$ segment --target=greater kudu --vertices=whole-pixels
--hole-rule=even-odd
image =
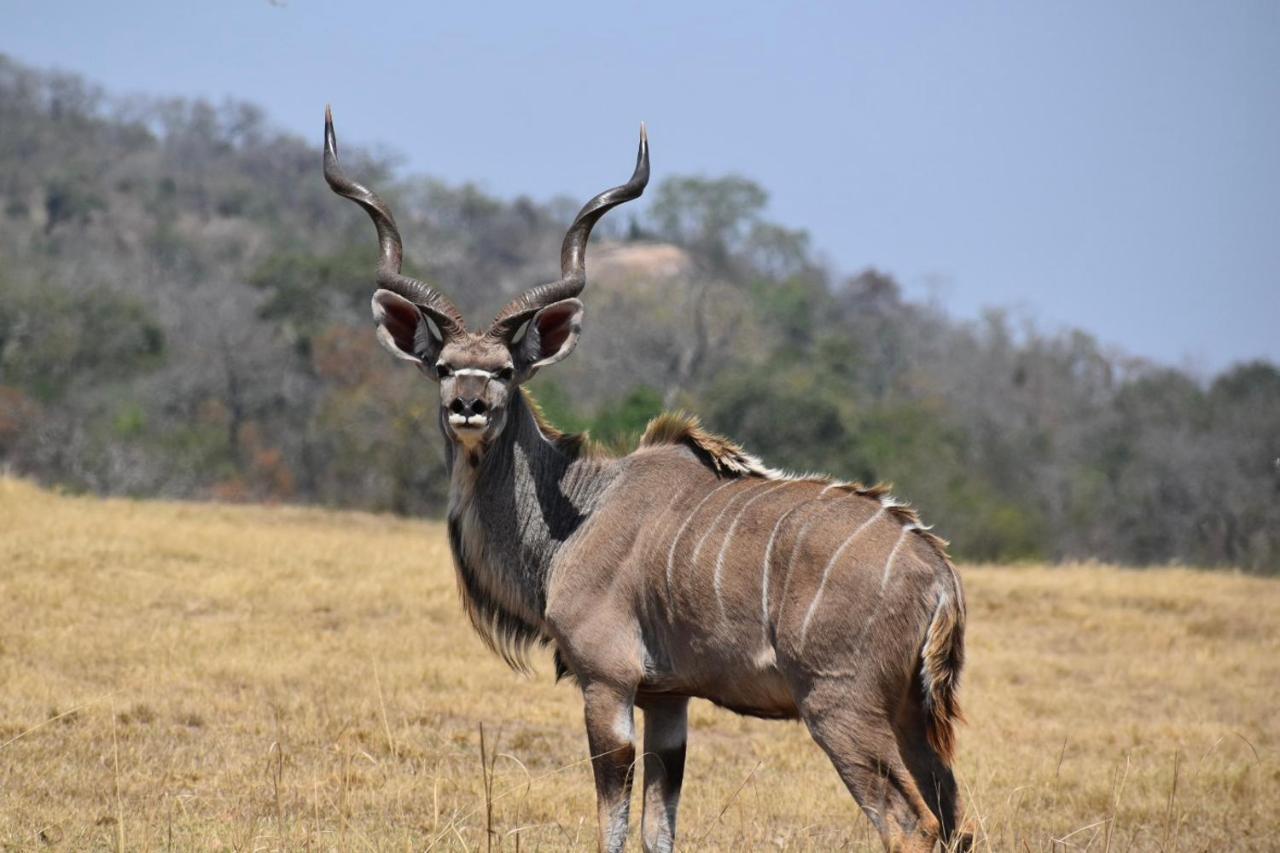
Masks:
[[[938,539],[924,530],[914,512],[879,488],[781,474],[684,416],[663,415],[650,424],[636,451],[620,459],[605,456],[583,438],[550,427],[520,384],[574,350],[582,321],[586,246],[593,224],[610,208],[641,195],[650,175],[644,128],[631,180],[588,201],[567,232],[561,252],[561,279],[521,294],[482,332],[469,332],[458,309],[436,289],[401,274],[402,242],[389,209],[373,192],[345,176],[339,165],[331,115],[326,115],[324,175],[334,191],[360,204],[374,220],[382,251],[372,305],[379,339],[394,356],[414,365],[440,385],[439,419],[451,478],[448,527],[463,604],[476,630],[510,665],[523,669],[530,645],[553,646],[558,675],[569,675],[581,688],[598,797],[599,847],[613,852],[624,848],[634,764],[633,708],[644,710],[643,844],[647,850],[671,850],[686,747],[686,710],[689,697],[701,697],[742,714],[803,720],[890,849],[929,850],[937,841],[965,843],[957,829],[959,805],[951,764],[965,616],[962,586]]]

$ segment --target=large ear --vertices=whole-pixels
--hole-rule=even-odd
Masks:
[[[432,376],[436,374],[435,363],[445,342],[438,326],[430,321],[429,317],[420,307],[407,299],[389,290],[377,289],[372,299],[372,309],[377,327],[377,337],[384,347],[399,359],[413,363]]]
[[[523,338],[517,345],[519,362],[523,365],[527,375],[531,376],[538,368],[559,362],[570,354],[577,345],[584,311],[582,303],[574,297],[553,303],[539,310],[528,323]]]

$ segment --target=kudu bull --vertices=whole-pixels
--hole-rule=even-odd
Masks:
[[[635,754],[633,709],[644,710],[642,831],[645,850],[672,850],[685,757],[687,701],[698,696],[742,714],[803,721],[891,850],[932,850],[936,842],[962,844],[957,789],[951,770],[965,615],[962,586],[938,539],[924,530],[914,512],[879,488],[781,474],[686,416],[664,415],[651,422],[635,453],[610,459],[582,437],[563,434],[547,423],[521,386],[538,371],[567,357],[576,346],[582,321],[586,247],[593,226],[610,208],[641,195],[649,177],[648,140],[642,128],[635,172],[627,183],[597,195],[582,208],[563,241],[560,280],[531,289],[509,303],[484,332],[469,332],[458,309],[438,290],[401,274],[402,242],[391,212],[378,196],[342,173],[330,114],[326,114],[324,174],[332,190],[364,207],[376,226],[381,252],[372,304],[377,336],[390,352],[437,382],[450,483],[448,529],[464,608],[485,642],[515,668],[523,668],[530,645],[552,646],[558,675],[569,675],[581,688],[597,793],[600,849],[619,852],[625,845]]]

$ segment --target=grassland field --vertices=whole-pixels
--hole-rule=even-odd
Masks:
[[[434,522],[297,508],[112,500],[60,495],[11,478],[0,480],[0,847],[19,850],[569,850],[594,845],[594,796],[576,689],[553,680],[549,657],[541,656],[534,676],[515,675],[483,647],[462,614],[442,525]],[[962,695],[969,722],[962,729],[957,768],[981,850],[1280,850],[1280,582],[1222,572],[1081,566],[961,566],[969,601],[968,663]],[[879,850],[878,839],[801,725],[747,719],[695,702],[680,825],[682,850]]]

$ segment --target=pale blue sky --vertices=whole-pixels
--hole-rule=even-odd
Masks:
[[[724,2],[566,3],[290,2],[69,2],[65,0],[0,0],[0,49],[27,63],[81,72],[115,91],[245,98],[263,105],[277,124],[319,141],[324,103],[332,101],[343,140],[401,153],[408,168],[455,181],[472,180],[499,196],[587,195],[627,174],[639,119],[650,125],[655,174],[738,172],[769,189],[773,219],[811,232],[816,246],[844,272],[874,265],[897,276],[914,296],[932,295],[959,316],[975,316],[984,305],[1014,306],[1050,328],[1075,324],[1130,352],[1205,371],[1251,357],[1280,357],[1280,2],[1183,2],[943,4],[803,4]]]

